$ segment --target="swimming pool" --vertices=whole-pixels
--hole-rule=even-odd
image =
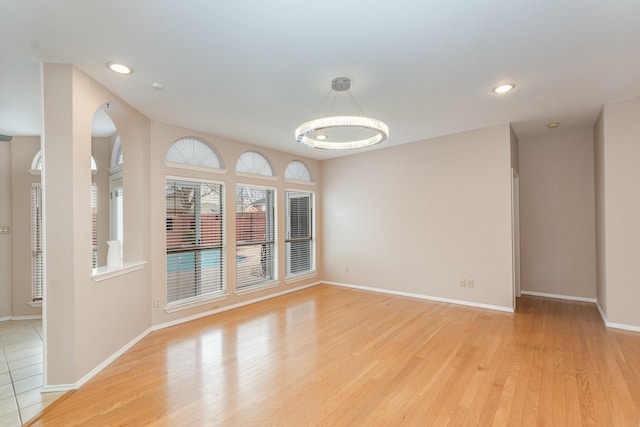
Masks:
[[[194,270],[196,262],[196,253],[198,253],[200,257],[201,269],[208,269],[220,267],[221,261],[221,249],[212,249],[210,250],[186,252],[167,254],[167,273],[176,273],[190,271]],[[236,263],[243,261],[247,256],[237,255],[236,258]]]

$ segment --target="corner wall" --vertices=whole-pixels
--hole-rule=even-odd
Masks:
[[[597,287],[606,289],[605,310],[609,322],[640,329],[640,311],[637,306],[640,299],[640,287],[638,280],[640,273],[640,216],[640,97],[626,101],[605,105],[602,114],[602,152],[598,156],[598,162],[602,162],[602,174],[598,181],[604,190],[599,192],[599,200],[603,199],[603,206],[598,206],[599,212],[602,208],[605,213],[600,212],[599,217],[600,232],[604,234],[604,254],[600,255],[599,264],[604,262],[604,278],[598,277],[602,281]]]
[[[511,206],[511,130],[507,124],[322,161],[324,268],[324,279],[328,281],[488,305],[513,309]],[[458,286],[461,278],[475,281],[473,288]]]

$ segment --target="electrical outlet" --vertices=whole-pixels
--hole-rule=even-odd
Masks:
[[[475,280],[471,279],[467,281],[467,287],[472,288],[474,287],[474,281]]]
[[[154,300],[153,305],[154,303],[154,308],[158,308],[159,306],[159,298],[156,297]]]
[[[2,235],[9,234],[10,228],[9,226],[0,226],[0,235]]]
[[[465,287],[466,285],[466,280],[464,278],[460,278],[462,279],[459,279],[459,286],[461,287]]]

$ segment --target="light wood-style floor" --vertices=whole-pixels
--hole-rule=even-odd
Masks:
[[[605,328],[594,304],[527,297],[520,299],[516,315],[323,285],[152,333],[75,393],[64,397],[33,424],[40,426],[390,426],[494,425],[499,426],[539,425],[544,426],[638,426],[640,418],[640,334]]]

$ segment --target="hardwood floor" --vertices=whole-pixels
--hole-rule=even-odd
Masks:
[[[176,426],[220,425],[225,426],[433,426],[449,425],[638,426],[640,418],[640,334],[606,329],[594,304],[529,297],[521,298],[516,315],[323,285],[152,333],[76,392],[69,394],[32,424],[39,426],[136,426],[143,425]]]

